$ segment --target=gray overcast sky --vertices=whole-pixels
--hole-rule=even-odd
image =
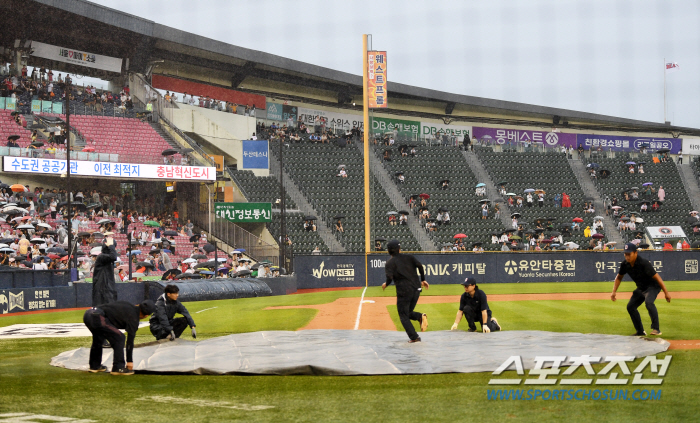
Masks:
[[[92,0],[97,3],[173,27],[236,45],[361,75],[361,33],[372,33],[375,50],[388,50],[389,80],[448,92],[584,111],[656,122],[663,122],[663,60],[677,62],[681,69],[667,76],[668,119],[675,125],[700,128],[700,10],[698,0],[516,0],[464,1],[278,0]]]

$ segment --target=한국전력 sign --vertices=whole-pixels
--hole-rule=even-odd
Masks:
[[[215,203],[215,216],[232,222],[241,223],[258,223],[271,222],[271,203]]]

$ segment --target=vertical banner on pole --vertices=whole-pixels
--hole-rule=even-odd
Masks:
[[[368,72],[367,76],[368,82],[368,100],[369,108],[388,108],[387,93],[387,55],[386,51],[367,51],[367,66]]]

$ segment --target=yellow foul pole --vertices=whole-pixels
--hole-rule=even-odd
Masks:
[[[364,208],[365,214],[364,218],[365,230],[365,271],[366,287],[368,284],[368,278],[367,259],[368,255],[371,250],[370,227],[370,198],[369,194],[370,186],[369,146],[369,131],[371,127],[371,123],[369,122],[368,79],[367,46],[367,41],[368,37],[365,33],[362,37],[363,43],[363,55],[362,59],[363,67],[363,109],[364,129],[363,133],[364,169]]]

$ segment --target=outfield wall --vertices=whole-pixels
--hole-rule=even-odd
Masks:
[[[453,284],[462,282],[466,277],[474,277],[479,283],[570,282],[612,281],[616,277],[623,254],[619,252],[602,252],[573,251],[569,252],[533,253],[524,252],[514,253],[416,253],[416,257],[424,266],[428,283]],[[329,255],[295,255],[295,270],[298,289],[365,286],[365,261],[363,255]],[[696,251],[641,251],[639,255],[650,260],[663,280],[700,280],[698,272],[698,258],[700,254]],[[385,254],[370,254],[367,261],[368,286],[380,286],[385,280],[384,265],[389,256]]]

